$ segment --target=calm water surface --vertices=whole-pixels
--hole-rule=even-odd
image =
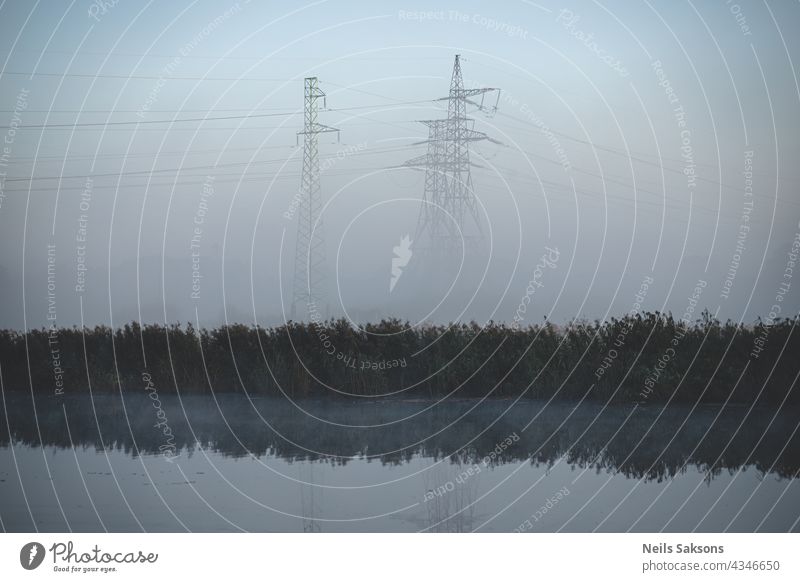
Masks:
[[[6,393],[0,421],[0,518],[6,531],[475,531],[798,531],[800,514],[798,411],[755,407],[622,406],[524,401],[315,401],[290,402],[234,396],[161,397],[161,416],[147,397],[72,397],[61,401],[37,399],[36,406],[20,394]],[[177,458],[159,453],[175,450]]]

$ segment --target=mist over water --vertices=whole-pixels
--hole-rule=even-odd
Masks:
[[[151,399],[145,396],[72,398],[62,404],[38,401],[35,419],[45,430],[41,441],[31,420],[31,399],[15,395],[6,402],[6,411],[14,420],[0,432],[9,435],[35,505],[27,512],[19,485],[7,472],[0,483],[6,527],[14,531],[29,529],[33,518],[41,529],[58,530],[66,524],[47,509],[60,501],[67,504],[71,527],[90,531],[102,523],[112,531],[136,530],[134,514],[145,530],[191,530],[310,531],[509,531],[519,526],[519,515],[501,509],[522,492],[543,505],[559,492],[560,511],[538,514],[535,530],[594,531],[654,530],[749,531],[758,526],[765,531],[784,531],[798,500],[791,483],[799,468],[798,439],[784,440],[796,424],[796,411],[759,407],[653,407],[552,404],[532,402],[457,400],[444,406],[431,401],[397,400],[335,404],[311,399],[290,404],[284,400],[235,396],[162,398],[171,432],[159,431]],[[71,507],[89,494],[99,507],[96,514]],[[719,508],[697,513],[696,508],[716,495],[724,500]],[[132,506],[132,514],[116,511],[113,499],[122,494]],[[55,495],[43,481],[48,469],[58,475]],[[581,509],[599,489],[604,505]],[[212,511],[224,509],[231,522],[223,523]],[[243,511],[253,502],[256,514],[247,516]],[[79,479],[87,480],[87,490],[76,486]]]

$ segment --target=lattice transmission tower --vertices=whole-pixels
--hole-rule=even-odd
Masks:
[[[325,107],[325,93],[320,90],[317,77],[309,77],[305,79],[304,100],[304,130],[297,133],[297,138],[303,135],[303,165],[300,189],[300,202],[298,206],[298,220],[296,238],[291,317],[296,318],[298,305],[302,306],[305,310],[322,309],[325,299],[325,250],[323,226],[320,214],[322,203],[320,191],[320,173],[318,151],[318,135],[322,133],[339,132],[338,129],[318,123],[318,102],[321,98]]]
[[[499,102],[500,90],[496,88],[483,88],[465,89],[463,80],[460,59],[460,55],[456,55],[451,80],[449,95],[438,100],[448,101],[448,114],[446,119],[421,121],[430,129],[426,142],[428,146],[427,154],[405,162],[405,166],[425,170],[425,187],[415,235],[416,246],[425,253],[443,257],[451,257],[458,253],[464,243],[468,247],[474,247],[483,237],[482,223],[475,196],[471,174],[471,166],[481,167],[470,161],[470,143],[484,140],[501,143],[474,129],[474,119],[467,116],[467,105],[489,114],[495,113]],[[497,100],[491,107],[485,104],[486,93],[496,92]],[[480,102],[474,99],[480,95]]]

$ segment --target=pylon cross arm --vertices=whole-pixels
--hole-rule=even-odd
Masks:
[[[299,135],[303,135],[323,133],[332,132],[336,132],[340,131],[339,129],[317,123],[315,123],[306,128],[302,131],[296,133]]]
[[[415,167],[424,166],[428,165],[428,155],[423,155],[411,159],[406,161],[402,165],[406,167]]]
[[[475,96],[499,90],[495,88],[479,88],[477,89],[467,89],[459,91],[456,97],[464,99]]]

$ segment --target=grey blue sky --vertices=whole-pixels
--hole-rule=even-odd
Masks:
[[[472,150],[474,190],[483,208],[490,253],[484,283],[461,283],[432,319],[512,320],[545,247],[560,249],[558,265],[545,272],[524,321],[615,317],[631,310],[644,280],[652,277],[643,308],[683,312],[698,281],[707,282],[699,303],[721,317],[749,322],[770,312],[782,284],[800,221],[798,150],[800,95],[798,81],[800,5],[796,2],[527,2],[208,2],[5,1],[0,6],[0,132],[5,137],[0,198],[0,328],[44,326],[54,300],[60,325],[100,323],[118,325],[130,320],[269,323],[282,321],[296,226],[283,216],[298,188],[302,154],[294,135],[302,126],[303,77],[317,76],[328,100],[319,121],[341,129],[340,143],[333,135],[320,137],[330,312],[362,319],[394,315],[416,319],[440,300],[401,280],[391,295],[388,286],[393,246],[416,225],[423,175],[397,166],[425,152],[426,129],[418,120],[442,117],[455,53],[461,55],[466,86],[501,88],[498,110],[492,117],[473,111],[476,127],[503,143],[476,142]],[[798,313],[800,281],[795,280],[781,305],[781,317]],[[200,297],[192,297],[193,273],[202,273]],[[198,216],[203,221],[195,250],[191,241]]]

